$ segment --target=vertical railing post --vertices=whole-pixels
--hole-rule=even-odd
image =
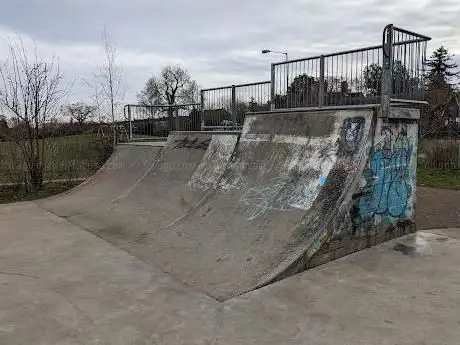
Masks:
[[[174,123],[175,131],[181,130],[179,124],[179,109],[180,108],[176,107],[174,109],[174,118],[175,116]]]
[[[285,66],[286,80],[286,107],[289,108],[291,107],[291,104],[289,94],[289,64],[287,61],[287,55],[286,58]]]
[[[275,65],[273,64],[271,64],[271,76],[270,95],[270,109],[271,111],[275,110],[276,106],[275,108]]]
[[[236,97],[236,86],[234,85],[232,85],[231,90],[231,105],[232,123],[232,127],[236,128],[237,127],[236,120],[237,116]]]
[[[200,125],[201,131],[203,131],[205,126],[204,109],[204,92],[202,89],[200,92],[200,97],[201,115],[201,127]]]
[[[129,127],[129,141],[130,143],[133,139],[133,130],[132,119],[131,108],[128,104],[127,106],[128,117]]]
[[[325,79],[324,81],[325,75],[325,70],[324,61],[325,59],[323,55],[321,55],[320,60],[320,73],[319,88],[319,92],[318,96],[319,98],[318,105],[319,107],[323,107],[324,105],[324,93]]]
[[[383,35],[383,62],[381,86],[381,96],[382,112],[382,116],[387,118],[389,116],[390,106],[390,99],[392,95],[393,91],[393,37],[393,26],[391,24],[385,27]]]

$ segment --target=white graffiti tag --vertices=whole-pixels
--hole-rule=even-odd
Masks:
[[[247,219],[252,220],[262,215],[269,210],[286,211],[306,210],[310,208],[312,203],[318,192],[317,189],[319,185],[316,183],[299,185],[295,178],[285,177],[278,177],[261,186],[251,188],[246,191],[241,198],[241,202],[245,204],[253,207]]]

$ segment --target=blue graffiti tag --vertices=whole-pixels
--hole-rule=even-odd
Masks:
[[[320,176],[319,182],[320,186],[322,186],[326,183],[327,177],[323,176]]]
[[[388,140],[386,145],[372,151],[370,155],[368,168],[364,172],[364,176],[367,182],[362,195],[358,201],[358,214],[362,220],[371,220],[377,214],[383,216],[400,217],[404,216],[412,189],[410,181],[410,165],[412,149],[404,133],[399,133],[395,141]]]

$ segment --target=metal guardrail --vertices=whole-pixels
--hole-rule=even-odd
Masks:
[[[272,109],[306,107],[317,107],[345,105],[372,104],[383,104],[385,98],[388,103],[393,99],[405,100],[407,102],[423,100],[423,86],[424,62],[426,58],[426,47],[429,37],[398,28],[389,24],[384,31],[382,44],[363,48],[280,62],[272,64],[271,71],[271,91]]]
[[[188,104],[166,105],[149,105],[129,104],[124,107],[125,118],[127,118],[129,123],[129,140],[153,140],[156,138],[162,138],[167,136],[170,131],[195,131],[201,129],[201,103],[190,103]]]
[[[246,113],[270,109],[270,81],[250,83],[229,86],[205,89],[201,90],[202,117],[201,130],[228,129],[237,129],[241,128]]]
[[[332,54],[316,56],[304,59],[293,60],[272,64],[272,102],[274,109],[281,108],[314,107],[345,105],[372,104],[377,103],[378,81],[373,86],[370,79],[366,88],[364,73],[372,73],[369,66],[380,65],[382,58],[382,46],[375,46],[361,49],[344,51]]]
[[[339,106],[382,105],[383,114],[388,114],[391,102],[410,103],[416,106],[425,103],[423,99],[424,83],[423,79],[427,45],[430,38],[392,25],[387,25],[384,30],[382,44],[363,48],[280,62],[271,64],[271,80],[268,81],[202,89],[200,103],[169,106],[157,105],[126,105],[125,110],[125,118],[129,118],[130,128],[130,138],[164,136],[171,130],[240,130],[246,113],[282,109],[335,107]]]
[[[390,49],[385,49],[384,56],[388,56],[391,66],[387,67],[391,74],[391,88],[389,91],[390,98],[399,99],[404,99],[408,101],[419,101],[423,99],[425,67],[427,42],[432,38],[390,25],[388,25],[384,30],[383,46],[393,47]]]

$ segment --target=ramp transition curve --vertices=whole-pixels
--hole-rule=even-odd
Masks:
[[[96,198],[105,201],[79,214],[86,197],[85,187],[61,197],[64,202],[42,201],[42,205],[78,224],[192,286],[219,300],[224,300],[254,289],[301,270],[363,248],[363,241],[387,239],[412,224],[414,199],[417,122],[383,122],[375,108],[288,112],[247,115],[241,135],[201,133],[173,133],[160,154],[152,153],[154,163],[142,171],[120,170],[113,179],[114,183],[121,180],[124,173],[133,174],[117,193],[106,187],[101,190],[109,193]],[[103,169],[98,175],[103,176],[108,173]]]

